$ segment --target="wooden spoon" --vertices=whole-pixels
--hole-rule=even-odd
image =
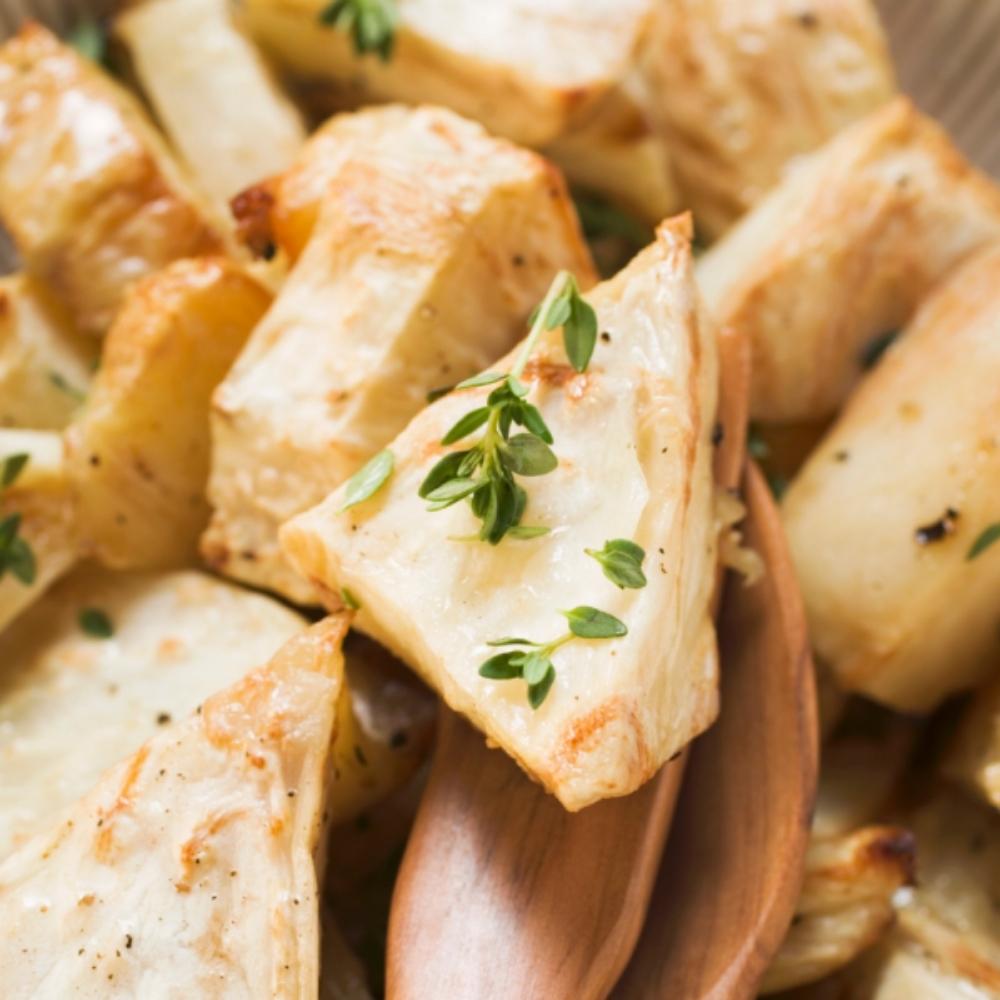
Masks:
[[[396,884],[389,926],[387,994],[392,1000],[425,1000],[444,997],[583,1000],[607,996],[631,955],[641,929],[683,772],[683,758],[671,763],[634,795],[599,803],[573,815],[526,777],[504,752],[487,748],[480,733],[445,709],[431,773]],[[716,481],[735,488],[743,460],[750,365],[748,347],[740,335],[730,331],[720,337],[721,380],[720,411],[723,438],[716,455]]]
[[[689,768],[641,941],[613,996],[618,1000],[665,998],[735,1000],[756,995],[756,986],[785,935],[798,897],[817,776],[818,739],[814,681],[802,607],[776,510],[763,477],[751,466],[743,490],[749,509],[747,541],[767,563],[767,576],[749,589],[731,579],[719,624],[723,668],[722,709],[718,723],[692,746]]]

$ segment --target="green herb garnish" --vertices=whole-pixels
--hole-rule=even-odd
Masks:
[[[595,559],[601,566],[605,576],[619,588],[640,589],[646,586],[647,581],[641,566],[646,553],[639,545],[627,539],[614,539],[606,542],[602,550],[585,549],[586,554]]]
[[[995,543],[1000,540],[1000,521],[990,525],[982,531],[973,543],[968,552],[966,557],[967,561],[971,561],[975,559]]]
[[[29,544],[19,533],[21,525],[21,514],[14,512],[0,520],[0,580],[9,572],[24,585],[29,586],[36,580],[37,566],[35,556]],[[25,453],[16,453],[5,458],[0,466],[0,489],[7,489],[17,480],[29,460],[29,455]]]
[[[398,20],[398,14],[394,0],[333,0],[319,14],[320,23],[344,32],[351,37],[356,52],[360,55],[376,53],[382,61],[388,61],[391,57],[395,39],[395,31]]]
[[[110,619],[106,613],[99,608],[89,607],[81,610],[78,619],[79,627],[89,636],[99,639],[107,639],[111,637],[114,631]]]
[[[549,529],[539,526],[521,526],[528,496],[514,476],[540,476],[552,472],[559,463],[550,446],[554,439],[539,410],[525,399],[529,391],[520,378],[543,332],[562,326],[566,352],[575,370],[585,371],[596,343],[597,323],[593,308],[581,298],[575,278],[567,272],[560,272],[532,319],[530,331],[511,373],[484,372],[460,383],[455,389],[496,386],[486,400],[486,405],[475,408],[458,420],[442,439],[444,446],[456,443],[484,427],[483,433],[471,447],[446,454],[431,470],[417,491],[433,511],[443,510],[465,499],[482,523],[478,538],[496,546],[509,532],[520,538],[537,537]],[[523,432],[510,436],[514,425],[524,428]]]
[[[340,592],[341,601],[346,608],[350,610],[359,610],[361,607],[360,603],[354,594],[346,587],[341,587]]]
[[[368,499],[380,489],[392,474],[394,467],[394,454],[388,448],[377,454],[346,482],[344,501],[337,513],[342,513]]]
[[[106,60],[108,39],[106,26],[101,21],[94,19],[88,19],[78,23],[68,36],[67,41],[80,55],[99,65],[104,65]]]
[[[551,657],[560,647],[575,639],[606,639],[624,637],[628,631],[625,624],[610,614],[588,606],[581,606],[562,613],[569,623],[569,631],[551,642],[541,643],[518,637],[507,637],[489,642],[492,647],[516,646],[525,648],[510,650],[494,655],[481,664],[478,672],[481,677],[496,680],[522,679],[527,683],[529,704],[535,711],[543,704],[555,680],[556,670]]]

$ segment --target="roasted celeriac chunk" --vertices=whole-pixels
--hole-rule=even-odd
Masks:
[[[0,636],[0,772],[0,857],[55,820],[64,808],[88,792],[105,770],[131,755],[162,727],[189,716],[204,699],[238,680],[252,668],[265,663],[287,639],[306,628],[306,621],[277,602],[196,572],[121,574],[82,566],[56,585]]]
[[[71,995],[103,997],[242,995],[249,998],[316,998],[319,978],[319,902],[315,853],[320,836],[336,704],[343,673],[341,643],[348,623],[342,617],[328,619],[286,643],[270,662],[205,701],[200,712],[167,728],[106,774],[86,796],[0,864],[0,919],[6,929],[0,947],[5,993],[12,997],[62,998]]]
[[[88,387],[96,358],[95,341],[76,333],[59,304],[36,282],[21,273],[0,278],[0,426],[40,430],[60,430],[67,425],[82,401]]]
[[[812,837],[807,854],[805,878],[794,921],[779,951],[760,984],[761,993],[765,995],[814,981],[846,965],[881,937],[894,920],[893,897],[896,891],[914,880],[915,845],[913,835],[898,827],[869,826],[846,836],[831,838]]]
[[[102,363],[82,414],[67,432],[68,464],[80,500],[80,530],[85,548],[106,565],[120,569],[181,567],[197,559],[197,541],[210,516],[205,491],[209,468],[210,437],[209,414],[211,396],[270,303],[271,295],[239,266],[221,257],[178,261],[139,283],[130,293],[105,342]]]
[[[644,70],[653,96],[650,104],[666,137],[685,202],[694,211],[699,231],[713,238],[721,234],[780,180],[790,159],[817,148],[844,127],[885,103],[895,91],[894,73],[872,0],[672,0],[658,4],[657,20],[644,54]]]
[[[975,695],[960,724],[954,745],[945,763],[945,769],[948,776],[960,782],[1000,811],[1000,676]]]
[[[161,138],[147,121],[137,101],[116,82],[38,25],[29,24],[0,49],[0,216],[13,237],[26,268],[50,286],[83,331],[101,334],[107,329],[127,288],[137,279],[180,257],[221,250],[223,243],[218,225],[172,160]]]
[[[0,631],[32,603],[77,560],[79,550],[77,505],[66,470],[60,434],[50,431],[0,430],[0,532],[0,567]]]
[[[591,282],[591,264],[560,176],[535,154],[488,136],[481,127],[440,109],[393,107],[338,117],[312,139],[287,177],[267,186],[268,219],[278,244],[297,260],[280,293],[214,397],[212,421],[213,448],[209,498],[215,512],[201,548],[208,562],[224,573],[305,603],[317,601],[315,589],[289,566],[278,548],[277,530],[284,521],[321,500],[399,432],[426,403],[428,392],[466,377],[499,357],[523,334],[525,321],[559,268],[573,270],[585,285]]]
[[[391,445],[396,470],[373,498],[343,514],[345,488],[284,527],[281,541],[295,565],[336,603],[339,589],[346,586],[359,602],[358,625],[409,662],[455,709],[468,717],[571,810],[634,790],[713,719],[717,709],[717,653],[709,605],[716,565],[711,443],[718,391],[715,332],[701,314],[693,278],[688,229],[684,220],[661,229],[657,241],[616,277],[589,294],[602,334],[587,372],[571,369],[556,329],[544,334],[522,374],[530,400],[550,427],[559,464],[545,475],[523,480],[527,493],[524,525],[550,528],[542,538],[505,538],[495,547],[467,537],[481,527],[466,503],[431,513],[417,492],[446,451],[440,441],[460,417],[484,405],[491,386],[454,392],[425,409]],[[566,631],[560,609],[595,607],[626,624],[628,636],[601,641],[571,640],[554,652],[555,675],[539,708],[530,707],[524,682],[484,678],[478,667],[497,650],[488,643],[513,635],[546,642]],[[615,538],[644,548],[646,587],[620,590],[585,551]],[[512,354],[496,370],[511,370]]]
[[[223,203],[249,185],[286,168],[306,137],[300,114],[283,93],[257,49],[235,25],[225,0],[147,0],[126,10],[115,22],[115,30],[127,46],[137,78],[173,143],[204,190]]]
[[[393,100],[439,104],[483,123],[491,131],[527,145],[540,146],[553,141],[626,75],[649,19],[655,0],[492,0],[487,4],[471,4],[461,0],[397,0],[398,16],[391,60],[358,56],[349,33],[324,24],[319,17],[327,5],[325,0],[245,0],[240,6],[241,16],[256,39],[290,73],[306,80],[334,82],[354,104]]]
[[[783,501],[783,517],[806,606],[813,646],[835,673],[839,684],[904,712],[928,712],[949,695],[985,680],[1000,654],[995,595],[1000,587],[1000,544],[975,553],[977,539],[997,518],[996,500],[1000,486],[997,386],[1000,375],[1000,249],[982,250],[927,301],[907,330],[860,386],[836,423],[793,482]]]
[[[699,262],[698,277],[702,291],[719,324],[740,326],[753,341],[754,371],[751,413],[755,420],[780,423],[817,420],[835,413],[885,338],[904,324],[931,288],[973,251],[1000,238],[1000,188],[968,166],[939,126],[922,116],[902,98],[843,132],[819,152],[802,159],[781,184]]]

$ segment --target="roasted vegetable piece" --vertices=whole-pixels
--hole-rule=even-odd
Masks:
[[[300,114],[282,92],[257,49],[234,24],[225,0],[147,0],[126,10],[115,22],[115,31],[125,42],[139,81],[174,144],[203,189],[222,203],[254,182],[286,168],[306,137]]]
[[[307,627],[302,618],[275,601],[195,572],[119,574],[92,567],[80,567],[50,590],[0,636],[0,727],[7,736],[0,758],[0,858],[57,819],[63,809],[88,792],[105,770],[131,755],[159,730],[192,714],[203,699],[240,679],[249,669],[266,662],[282,643]]]
[[[840,134],[825,147],[798,162],[781,184],[700,261],[697,275],[704,295],[720,324],[740,326],[751,338],[755,352],[751,417],[766,423],[817,421],[832,415],[890,339],[906,322],[931,289],[974,251],[1000,238],[1000,189],[966,163],[942,130],[901,98]]]
[[[665,134],[684,199],[694,212],[700,232],[714,238],[721,234],[781,179],[791,159],[819,147],[844,127],[885,103],[895,90],[893,69],[874,5],[866,0],[672,0],[658,5],[657,21],[645,54],[644,67],[652,93],[650,103]]]
[[[342,642],[347,620],[332,617],[289,641],[268,664],[205,701],[201,712],[169,727],[116,767],[56,822],[0,863],[0,916],[8,930],[0,943],[5,993],[16,997],[94,995],[105,997],[204,996],[220,978],[249,998],[285,997],[306,1000],[317,996],[320,957],[318,880],[314,855],[320,842],[335,709],[343,675]]]
[[[306,80],[332,82],[355,104],[392,100],[434,103],[482,122],[489,130],[529,146],[541,146],[564,134],[578,115],[584,114],[627,73],[655,5],[651,0],[493,0],[487,5],[435,0],[397,0],[399,19],[395,28],[391,60],[359,55],[350,34],[322,23],[320,16],[326,0],[249,0],[240,6],[242,17],[256,39],[288,72]]]
[[[68,463],[80,500],[80,528],[85,547],[107,566],[122,569],[179,567],[192,564],[197,559],[197,540],[210,515],[204,493],[208,477],[210,444],[209,399],[269,304],[271,295],[237,265],[220,257],[177,262],[134,288],[107,338],[102,363],[82,414],[67,433]]]
[[[78,510],[64,461],[62,440],[56,432],[17,430],[0,430],[0,508],[0,564],[4,568],[0,578],[0,629],[4,628],[74,564],[79,553]]]
[[[38,25],[29,24],[0,49],[0,130],[5,138],[0,147],[0,218],[13,237],[26,268],[50,286],[67,307],[80,330],[102,335],[110,324],[126,290],[136,280],[181,257],[222,250],[221,228],[208,206],[201,203],[134,98],[99,69]]]
[[[996,434],[1000,372],[1000,249],[984,250],[929,299],[906,332],[866,379],[792,485],[783,502],[783,517],[803,592],[813,644],[844,689],[860,692],[902,712],[928,712],[949,695],[984,681],[1000,653],[995,600],[1000,582],[1000,544],[974,554],[977,541],[996,518],[1000,483],[1000,446]]]
[[[75,332],[68,318],[53,297],[45,292],[40,285],[21,273],[0,278],[0,426],[39,430],[60,430],[65,427],[81,404],[88,388],[97,354],[96,342]]]
[[[201,547],[207,561],[222,572],[304,603],[317,602],[316,590],[289,566],[277,547],[280,523],[318,502],[371,458],[426,404],[429,391],[451,385],[492,363],[523,334],[528,315],[561,267],[574,272],[585,286],[591,281],[591,265],[560,176],[539,156],[488,136],[481,127],[440,109],[410,109],[394,106],[335,118],[310,141],[296,165],[273,186],[276,242],[294,258],[306,243],[279,295],[215,395],[213,405],[213,453],[209,497],[215,512]]]
[[[343,514],[344,488],[284,527],[281,540],[293,562],[335,602],[345,586],[359,601],[358,625],[410,663],[458,711],[466,715],[571,810],[634,790],[714,718],[717,706],[715,634],[708,607],[717,562],[711,462],[718,378],[714,328],[700,315],[685,221],[662,228],[657,241],[619,275],[589,294],[601,331],[590,367],[578,374],[568,363],[559,329],[544,334],[523,375],[528,396],[551,430],[558,467],[524,482],[527,491],[526,524],[552,529],[549,534],[527,539],[506,536],[496,547],[471,539],[481,525],[465,503],[431,513],[417,489],[446,452],[440,441],[457,420],[484,403],[494,386],[457,391],[427,407],[391,445],[396,471],[371,499]],[[487,644],[513,635],[546,641],[566,628],[559,612],[587,604],[592,610],[569,618],[577,633],[619,637],[569,642],[553,655],[558,665],[543,703],[529,704],[524,681],[489,679],[478,672],[485,659],[502,651]],[[621,590],[586,549],[600,550],[610,538],[626,542],[625,553],[643,549],[646,587]],[[610,623],[593,608],[627,624],[628,634],[603,628]],[[496,367],[502,373],[514,365],[513,354]]]
[[[953,746],[945,764],[946,773],[1000,811],[1000,676],[976,693],[962,720]]]

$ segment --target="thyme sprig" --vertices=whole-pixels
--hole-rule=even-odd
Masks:
[[[384,63],[391,58],[395,39],[395,33],[398,17],[395,0],[333,0],[319,14],[319,23],[348,33],[359,56],[375,52]]]
[[[605,576],[621,589],[641,589],[647,585],[647,580],[641,566],[646,552],[636,543],[626,539],[613,539],[606,542],[602,550],[584,549],[585,553],[595,559],[601,566]]]
[[[0,580],[9,572],[25,586],[31,585],[36,578],[37,570],[35,555],[29,544],[19,533],[21,525],[21,514],[14,512],[0,520]],[[0,489],[6,490],[15,483],[29,460],[28,453],[18,453],[6,457],[0,465]]]
[[[538,408],[526,400],[528,388],[520,379],[543,332],[562,326],[566,353],[576,371],[586,371],[597,339],[596,313],[581,297],[576,280],[567,272],[559,272],[532,318],[530,332],[510,373],[486,372],[461,382],[455,389],[494,386],[484,406],[475,408],[459,419],[441,440],[442,445],[455,444],[484,427],[482,435],[468,448],[449,453],[436,463],[418,489],[419,496],[428,501],[430,511],[439,511],[465,500],[481,523],[478,539],[496,545],[506,536],[529,538],[546,533],[546,527],[521,525],[527,502],[527,493],[514,476],[532,477],[548,474],[558,466],[558,459],[550,447],[554,439]],[[522,432],[510,435],[515,426],[523,428]]]
[[[624,637],[628,631],[624,623],[608,613],[589,606],[581,606],[562,612],[569,624],[569,631],[550,642],[542,643],[518,637],[507,637],[489,642],[490,647],[522,647],[495,654],[481,664],[478,672],[481,677],[496,680],[522,679],[526,682],[528,702],[533,710],[537,710],[545,701],[556,677],[556,670],[551,657],[562,646],[575,639],[606,639]]]

